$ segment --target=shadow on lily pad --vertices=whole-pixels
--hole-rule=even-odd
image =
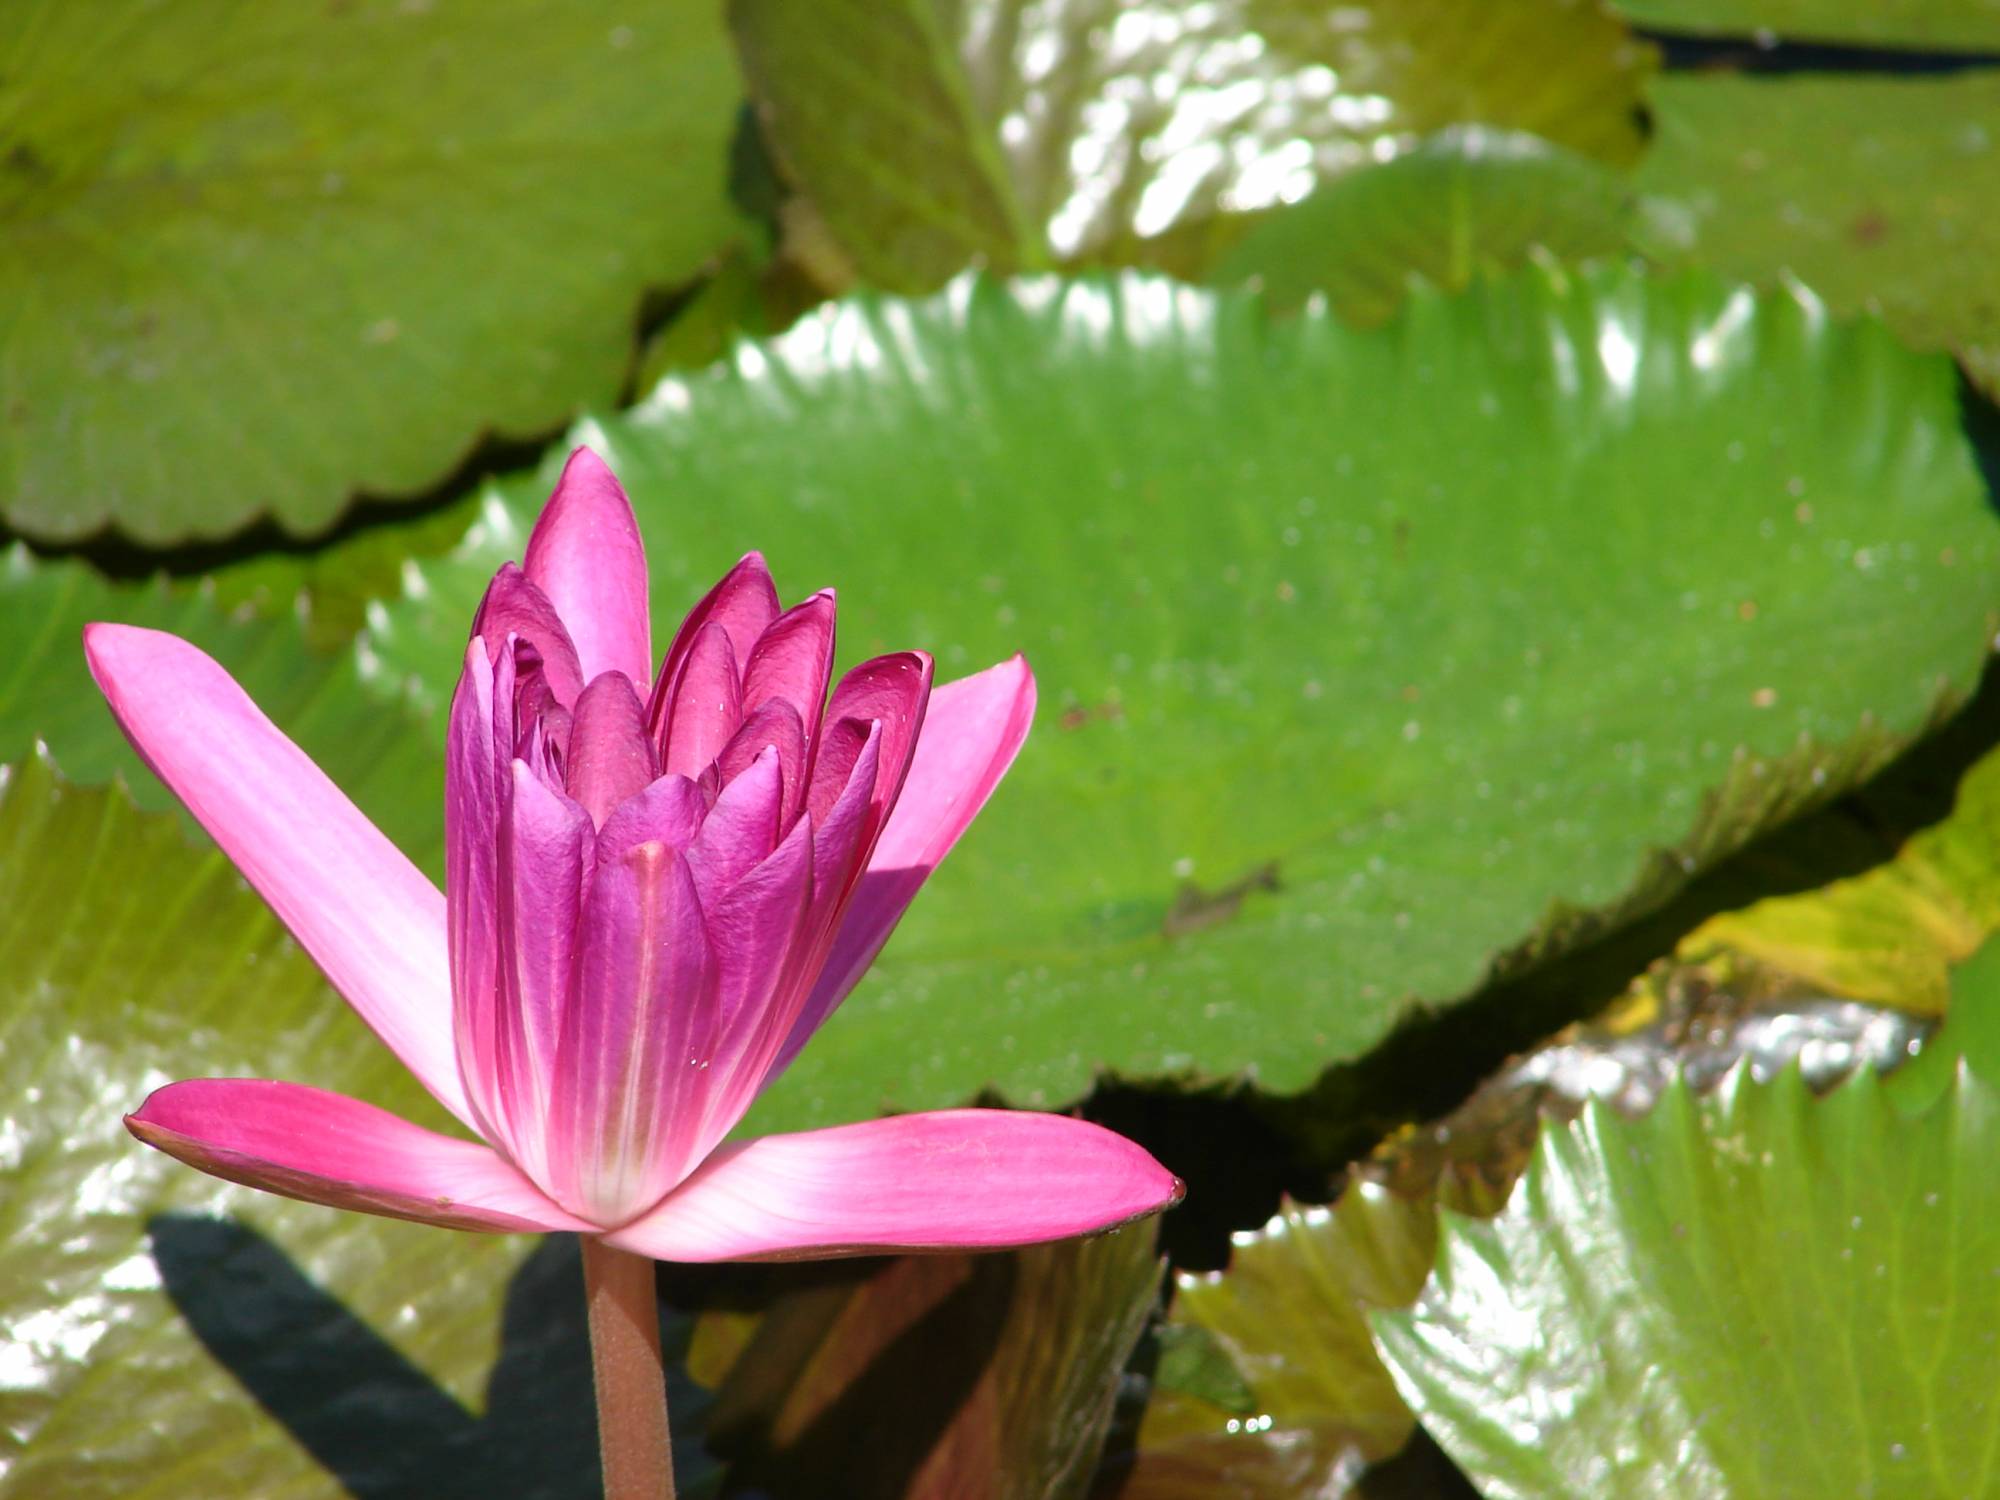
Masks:
[[[147,1228],[166,1292],[209,1352],[357,1500],[445,1500],[502,1495],[528,1500],[593,1500],[600,1494],[594,1404],[579,1250],[574,1236],[551,1235],[524,1261],[506,1291],[499,1357],[489,1380],[485,1415],[477,1417],[302,1272],[271,1242],[236,1220],[161,1214]],[[677,1431],[677,1467],[687,1473],[708,1466],[695,1433]],[[703,1398],[677,1383],[677,1417]]]

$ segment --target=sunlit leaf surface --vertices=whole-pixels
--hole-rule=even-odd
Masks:
[[[1491,1500],[1509,1497],[1819,1496],[1853,1493],[1942,1498],[1986,1493],[1996,1481],[1989,1389],[2000,1294],[2000,1178],[1993,1171],[1999,1103],[1990,1084],[1963,1074],[1927,1114],[1905,1116],[1869,1073],[1821,1100],[1791,1072],[1764,1086],[1739,1075],[1708,1102],[1677,1088],[1639,1122],[1594,1105],[1573,1125],[1549,1129],[1505,1213],[1488,1223],[1447,1217],[1435,1273],[1413,1312],[1376,1314],[1378,1345],[1419,1417]]]
[[[1394,154],[1422,134],[1463,121],[1533,131],[1559,144],[1621,164],[1639,152],[1638,90],[1652,63],[1651,50],[1595,5],[1533,0],[1494,6],[1475,0],[1367,0],[1333,9],[1299,0],[1190,0],[938,3],[934,0],[735,0],[730,13],[774,149],[864,281],[896,290],[927,290],[969,264],[1004,270],[1134,253],[1134,243],[1299,199],[1318,181]]]

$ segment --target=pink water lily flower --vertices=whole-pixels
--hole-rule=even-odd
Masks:
[[[911,650],[861,663],[827,693],[834,648],[835,596],[819,592],[784,610],[761,557],[749,554],[693,609],[653,674],[644,554],[631,505],[603,462],[578,448],[528,542],[524,566],[500,569],[476,616],[448,725],[446,893],[439,892],[209,658],[177,637],[102,623],[85,632],[90,668],[125,731],[378,1036],[477,1140],[436,1133],[359,1100],[290,1082],[203,1078],[159,1088],[127,1122],[135,1136],[206,1172],[293,1198],[471,1230],[575,1230],[641,1256],[684,1261],[808,1257],[882,1248],[999,1247],[1093,1232],[1169,1205],[1180,1185],[1141,1148],[1089,1122],[1028,1112],[951,1109],[729,1143],[725,1137],[848,993],[1010,764],[1033,717],[1035,682],[1021,658],[933,689],[931,658]]]

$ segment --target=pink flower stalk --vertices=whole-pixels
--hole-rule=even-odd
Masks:
[[[174,636],[116,624],[92,624],[84,637],[92,672],[125,731],[386,1045],[478,1140],[441,1135],[352,1098],[289,1082],[201,1079],[161,1087],[126,1122],[136,1137],[214,1175],[308,1201],[470,1230],[573,1230],[646,1257],[687,1261],[814,1257],[877,1249],[1001,1247],[1094,1232],[1171,1205],[1181,1185],[1141,1148],[1089,1122],[1027,1112],[952,1109],[725,1144],[725,1137],[850,990],[1012,761],[1033,717],[1035,682],[1020,657],[933,690],[930,657],[906,651],[863,662],[828,691],[836,618],[831,591],[782,609],[761,556],[749,554],[694,608],[653,676],[643,546],[625,493],[597,456],[578,448],[529,540],[524,567],[503,566],[479,608],[450,715],[446,779],[447,893],[441,894],[207,656]]]

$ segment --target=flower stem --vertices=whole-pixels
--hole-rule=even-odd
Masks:
[[[605,1500],[674,1500],[667,1406],[659,1333],[653,1261],[606,1245],[595,1235],[581,1238]]]

